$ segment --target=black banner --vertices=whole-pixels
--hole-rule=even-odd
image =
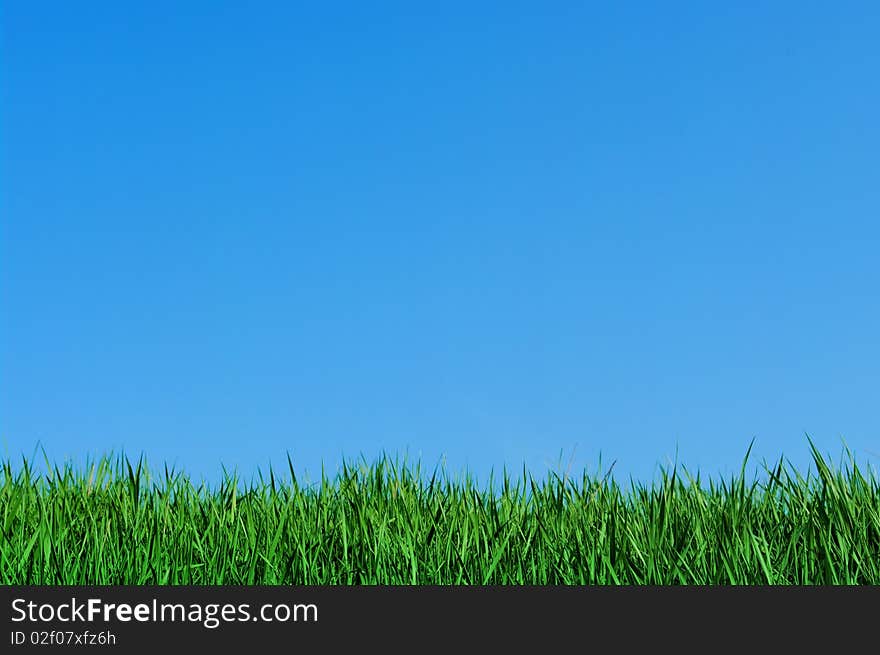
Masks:
[[[132,653],[182,652],[186,649],[240,653],[247,648],[278,648],[287,653],[314,647],[332,653],[346,647],[386,653],[446,650],[465,653],[480,648],[542,651],[562,647],[588,651],[598,648],[703,651],[717,648],[790,649],[800,645],[832,647],[876,643],[877,620],[880,615],[880,587],[427,587],[172,587],[0,586],[3,624],[0,652],[17,653],[72,649]]]

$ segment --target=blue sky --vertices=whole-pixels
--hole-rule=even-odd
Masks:
[[[711,475],[736,471],[753,437],[755,457],[808,463],[807,432],[822,450],[838,456],[844,440],[861,457],[880,462],[880,316],[880,231],[879,10],[877,3],[472,3],[244,3],[159,1],[148,3],[4,2],[0,12],[0,447],[3,457],[31,456],[39,443],[56,460],[123,451],[214,478],[223,464],[247,475],[287,457],[309,476],[346,458],[395,452],[484,478],[491,468],[552,468],[597,469],[599,455],[618,477],[648,479],[670,458]]]

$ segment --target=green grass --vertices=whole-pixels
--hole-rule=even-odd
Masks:
[[[0,583],[5,584],[639,584],[880,584],[880,487],[875,473],[863,474],[850,454],[840,467],[829,466],[810,442],[815,468],[803,475],[781,461],[750,482],[743,472],[727,481],[702,483],[673,468],[650,486],[633,483],[623,489],[611,476],[571,478],[554,474],[540,482],[525,474],[516,481],[505,475],[498,488],[479,489],[469,478],[455,483],[440,471],[430,477],[385,458],[372,465],[345,466],[339,475],[311,487],[298,484],[291,468],[289,480],[282,484],[274,474],[246,487],[227,473],[223,483],[213,490],[167,470],[154,479],[144,463],[105,457],[78,470],[69,465],[38,475],[26,460],[16,472],[6,460],[0,492]]]

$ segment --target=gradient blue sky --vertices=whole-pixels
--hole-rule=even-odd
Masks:
[[[163,2],[2,2],[0,25],[0,449],[4,457],[31,456],[39,443],[57,461],[120,450],[212,478],[223,464],[248,475],[270,463],[286,466],[286,452],[308,476],[347,457],[397,453],[484,476],[505,464],[541,474],[559,465],[596,470],[599,453],[619,478],[650,478],[671,457],[708,475],[736,471],[753,436],[755,457],[808,463],[807,432],[822,450],[838,457],[844,440],[861,457],[880,461],[880,370],[880,122],[880,6],[877,2],[597,3],[423,3]]]

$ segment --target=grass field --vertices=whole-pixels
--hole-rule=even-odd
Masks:
[[[725,481],[699,482],[672,468],[651,486],[632,484],[623,488],[611,476],[570,478],[552,474],[540,482],[525,474],[479,488],[471,481],[453,482],[441,471],[429,476],[385,458],[369,466],[346,466],[339,475],[311,487],[298,484],[291,468],[284,484],[273,474],[244,488],[233,475],[215,488],[196,486],[182,474],[166,471],[153,477],[143,461],[133,464],[121,457],[101,459],[78,470],[69,465],[38,475],[27,461],[16,467],[5,460],[0,498],[0,583],[5,584],[856,584],[880,584],[880,487],[876,474],[860,470],[851,454],[836,468],[828,464],[810,442],[815,468],[802,475],[781,460],[750,482],[743,473]]]

